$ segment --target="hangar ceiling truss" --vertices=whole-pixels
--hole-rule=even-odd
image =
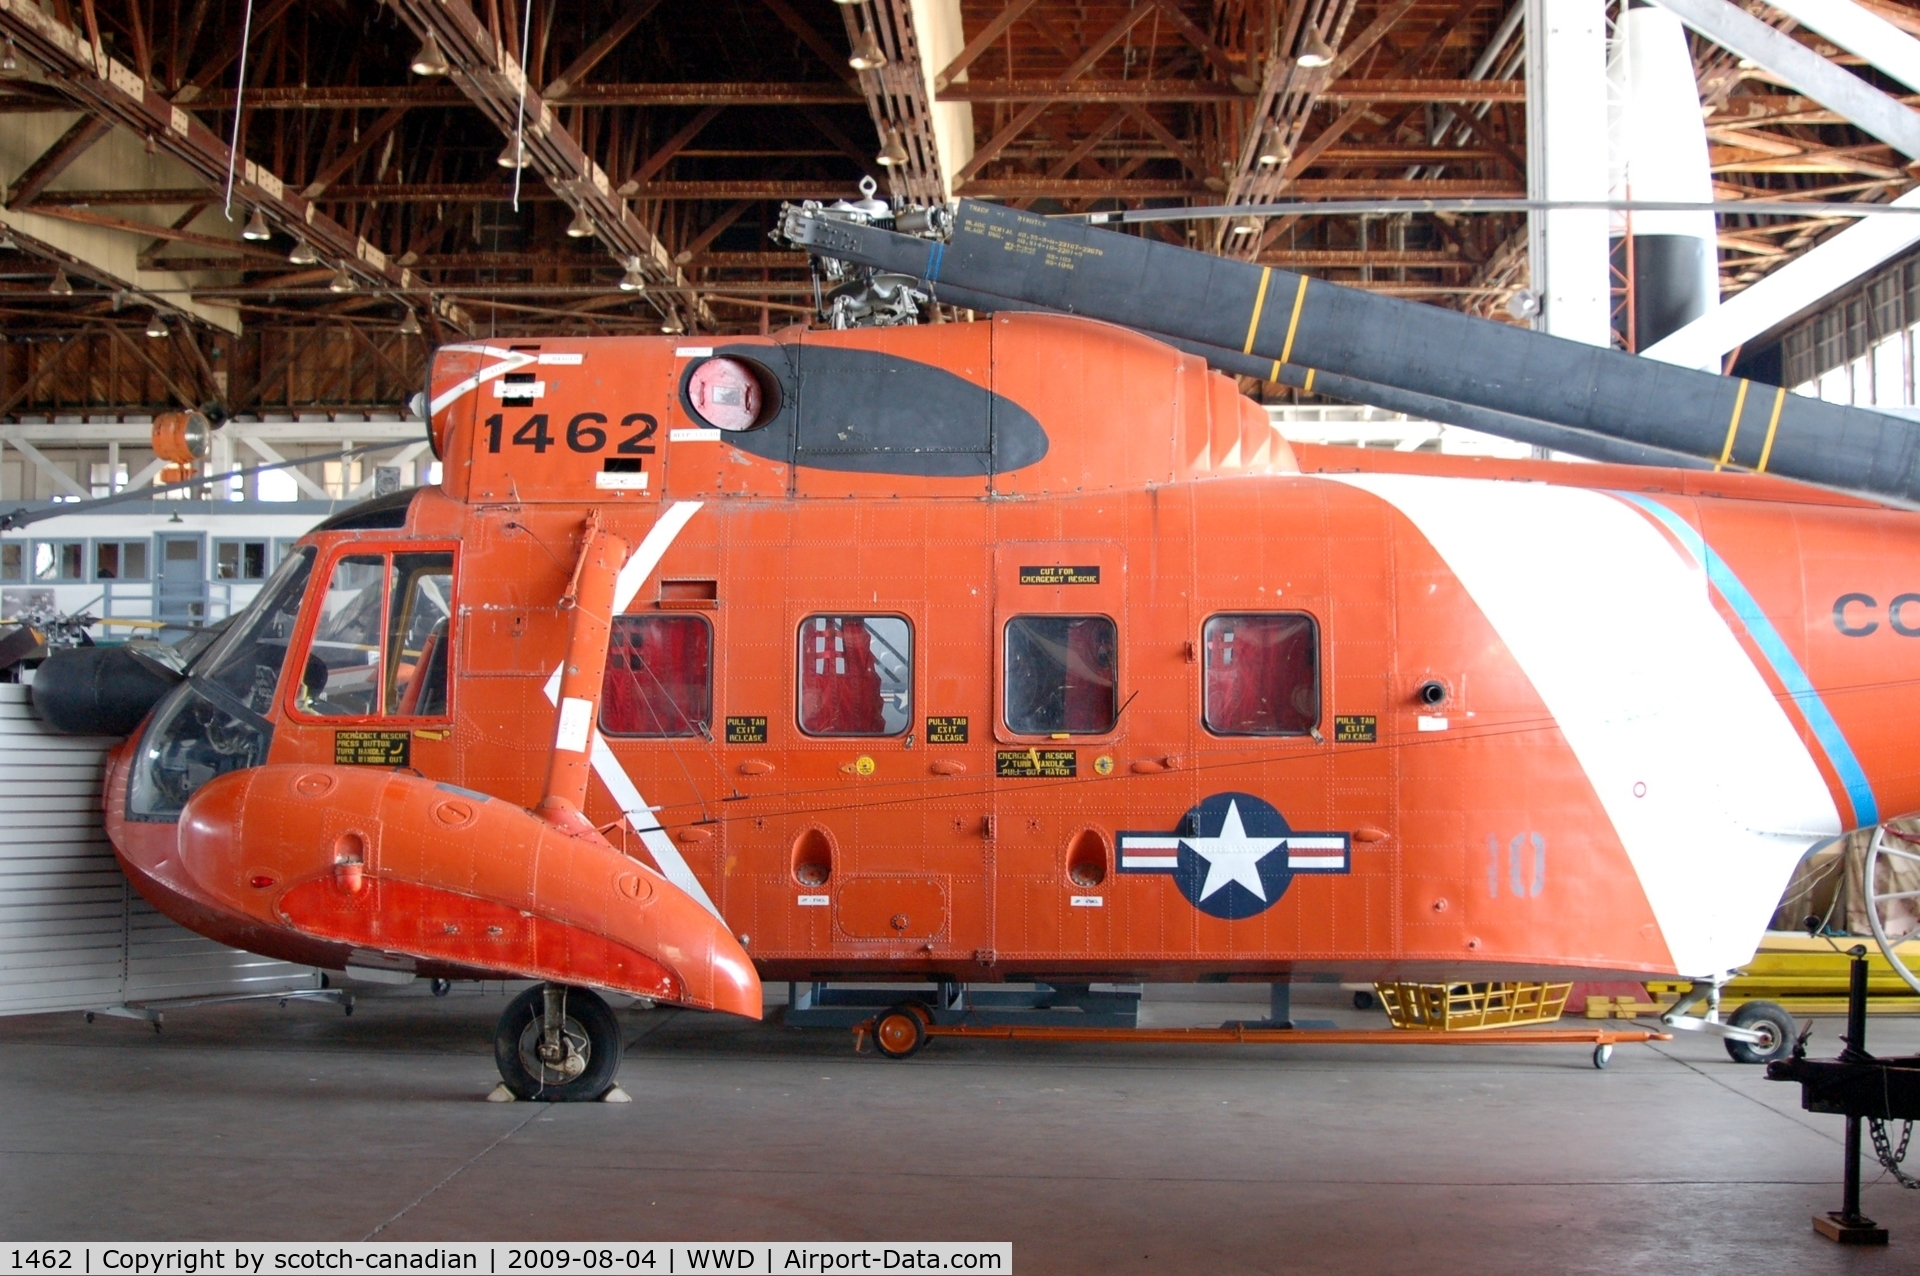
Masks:
[[[1291,201],[1521,195],[1525,188],[1524,30],[1512,0],[747,0],[721,5],[609,0],[258,0],[237,0],[0,0],[10,66],[0,73],[0,178],[11,250],[0,244],[0,400],[8,411],[203,398],[347,405],[415,386],[433,341],[491,332],[767,331],[810,313],[814,291],[803,259],[766,239],[780,200],[849,198],[868,176],[896,200],[979,197],[1046,213]],[[1497,317],[1528,276],[1520,214],[1409,213],[1388,208],[1359,214],[1157,222],[1139,233]],[[1906,158],[1736,56],[1693,36],[1718,199],[1884,202],[1914,185]],[[1738,291],[1845,225],[1808,216],[1721,216],[1722,286]],[[1757,0],[1748,11],[1911,105],[1920,98]],[[1920,5],[1865,0],[1902,29],[1920,33]],[[257,212],[268,237],[241,236]]]

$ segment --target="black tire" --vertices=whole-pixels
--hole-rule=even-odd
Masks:
[[[1613,1052],[1613,1046],[1609,1044],[1598,1044],[1592,1054],[1592,1065],[1597,1070],[1606,1070],[1610,1065]]]
[[[1787,1058],[1800,1027],[1790,1013],[1776,1003],[1753,1000],[1742,1005],[1731,1015],[1729,1022],[1733,1026],[1752,1030],[1763,1034],[1763,1040],[1756,1045],[1728,1039],[1725,1044],[1729,1056],[1736,1062],[1746,1064],[1763,1064]]]
[[[621,1036],[617,1019],[603,999],[586,988],[567,988],[563,1031],[576,1051],[584,1057],[585,1067],[572,1079],[543,1064],[536,1053],[540,1035],[544,985],[534,985],[515,998],[499,1019],[494,1036],[496,1064],[504,1085],[520,1100],[556,1102],[590,1102],[599,1100],[612,1086],[620,1064]]]
[[[1375,1007],[1375,997],[1372,992],[1365,990],[1357,990],[1352,995],[1352,1004],[1356,1010],[1366,1011]]]
[[[923,1048],[927,1041],[925,1008],[917,1003],[903,1003],[888,1010],[874,1020],[873,1037],[876,1050],[884,1057],[891,1059],[907,1059]]]

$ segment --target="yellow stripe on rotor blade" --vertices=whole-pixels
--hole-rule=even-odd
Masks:
[[[1259,322],[1270,283],[1272,271],[1272,267],[1263,267],[1260,282],[1252,310],[1244,346],[1243,353],[1250,354],[1253,348]]]
[[[1740,382],[1723,450],[1715,467],[1716,471],[1725,468],[1730,460],[1737,436],[1750,382],[1743,378]]]
[[[1787,391],[1783,386],[1777,389],[1762,452],[1755,472],[1763,473],[1766,471],[1770,458]]]
[[[1279,361],[1284,364],[1289,361],[1301,314],[1308,283],[1308,276],[1302,275],[1299,282],[1288,328]]]

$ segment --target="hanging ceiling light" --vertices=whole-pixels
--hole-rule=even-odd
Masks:
[[[578,239],[591,237],[597,234],[597,229],[594,223],[585,210],[576,210],[574,217],[564,231],[568,237]]]
[[[677,335],[684,331],[683,326],[676,314],[669,312],[664,318],[661,329],[664,334]]]
[[[74,290],[65,273],[63,268],[56,268],[56,272],[48,291],[53,295],[65,297],[73,295]]]
[[[1285,164],[1291,157],[1291,148],[1287,145],[1283,130],[1276,125],[1264,131],[1256,161],[1262,166],[1270,167]]]
[[[498,166],[509,169],[523,168],[527,166],[528,160],[522,137],[517,136],[510,140],[497,159]]]
[[[259,209],[255,208],[240,235],[245,240],[259,242],[268,241],[271,237],[271,233]]]
[[[406,336],[417,336],[422,334],[422,328],[416,313],[410,306],[405,311],[398,328],[399,335]]]
[[[628,260],[625,272],[618,285],[621,290],[632,293],[644,292],[647,286],[645,277],[640,268],[639,257],[633,257]]]
[[[858,71],[876,70],[886,66],[888,60],[871,29],[863,29],[854,43],[849,59],[849,66]]]
[[[1230,234],[1236,237],[1259,233],[1262,224],[1256,219],[1249,218],[1237,222],[1231,227]]]
[[[450,70],[450,66],[433,33],[429,30],[419,50],[410,64],[410,68],[417,76],[445,76]]]
[[[1296,57],[1296,61],[1299,66],[1307,68],[1318,68],[1330,65],[1335,59],[1335,53],[1317,28],[1309,27],[1307,34]]]
[[[0,52],[0,74],[13,75],[19,73],[19,64],[16,54],[16,48],[12,39],[9,35],[5,40],[4,50]]]
[[[317,254],[309,243],[303,238],[297,238],[288,258],[290,264],[306,266],[317,264],[319,260]]]
[[[18,245],[11,235],[10,230],[0,227],[0,251],[13,251],[18,250]]]
[[[909,156],[898,130],[888,127],[882,133],[883,144],[877,156],[877,162],[884,166],[906,165],[909,161]]]
[[[853,6],[863,4],[868,0],[835,0],[836,3],[847,6]]]
[[[154,339],[162,339],[169,336],[169,330],[161,313],[156,310],[153,314],[145,330],[145,335]]]
[[[357,284],[353,277],[344,266],[340,266],[329,284],[329,290],[335,293],[348,293],[356,290]]]

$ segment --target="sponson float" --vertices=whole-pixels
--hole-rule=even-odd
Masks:
[[[1202,356],[1087,318],[1007,312],[985,322],[702,339],[503,340],[442,348],[428,394],[442,485],[360,506],[303,539],[251,610],[160,701],[111,761],[107,826],[128,875],[167,914],[223,942],[323,967],[380,963],[435,977],[529,977],[546,982],[508,1010],[495,1043],[506,1083],[521,1094],[591,1098],[611,1084],[618,1034],[594,988],[757,1016],[760,979],[1278,979],[1327,971],[1358,980],[1718,974],[1748,957],[1796,861],[1819,840],[1920,806],[1920,777],[1904,727],[1920,710],[1920,608],[1871,630],[1837,602],[1919,590],[1920,520],[1873,500],[1758,475],[1290,447]],[[1231,319],[1253,347],[1322,314],[1272,281]],[[1460,321],[1496,344],[1543,339]]]

